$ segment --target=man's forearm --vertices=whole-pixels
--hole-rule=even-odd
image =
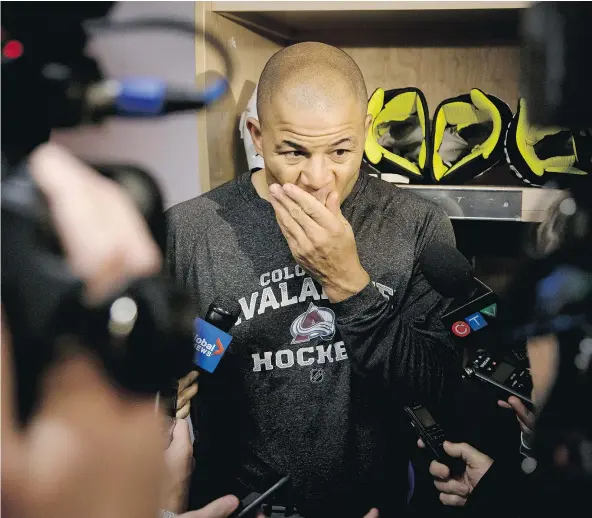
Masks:
[[[460,356],[451,340],[449,335],[434,315],[426,314],[412,315],[413,309],[397,314],[391,302],[382,296],[376,288],[369,284],[362,292],[334,306],[337,318],[337,326],[352,359],[368,374],[387,389],[394,392],[399,397],[410,399],[418,398],[424,401],[437,401],[441,397],[446,378]]]

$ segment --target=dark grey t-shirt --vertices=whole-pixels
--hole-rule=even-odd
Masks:
[[[413,447],[401,418],[403,403],[418,399],[434,403],[441,396],[447,371],[459,356],[438,318],[447,304],[429,286],[418,269],[417,258],[432,239],[455,244],[450,221],[438,207],[407,191],[362,173],[341,210],[353,228],[362,265],[373,280],[361,293],[339,304],[330,304],[320,286],[295,262],[277,224],[271,205],[257,195],[248,173],[197,198],[175,206],[167,212],[169,266],[178,285],[191,293],[197,315],[203,315],[209,304],[218,296],[232,297],[242,305],[242,316],[232,332],[234,340],[214,375],[201,375],[199,393],[194,402],[197,408],[197,467],[193,489],[199,503],[229,492],[262,491],[288,472],[292,475],[295,504],[310,515],[319,514],[362,516],[373,506],[382,508],[383,515],[406,505],[408,448]]]

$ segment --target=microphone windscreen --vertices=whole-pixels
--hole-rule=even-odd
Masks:
[[[435,291],[441,295],[448,298],[455,298],[466,294],[470,291],[474,284],[474,279],[472,266],[466,258],[454,247],[445,243],[439,242],[432,242],[426,246],[419,259],[420,268],[426,279]]]
[[[239,303],[235,300],[228,297],[218,297],[212,303],[209,308],[210,309],[216,308],[221,311],[237,319],[240,315],[241,311],[241,307]]]
[[[237,301],[226,297],[220,297],[211,303],[206,313],[205,320],[214,325],[227,332],[234,326],[240,315],[241,311],[241,306]]]

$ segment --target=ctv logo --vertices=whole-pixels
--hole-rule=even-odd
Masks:
[[[471,332],[480,330],[488,325],[487,321],[483,315],[486,315],[493,318],[497,317],[497,304],[493,304],[467,317],[462,321],[458,321],[453,324],[451,330],[454,335],[460,338],[468,336]]]

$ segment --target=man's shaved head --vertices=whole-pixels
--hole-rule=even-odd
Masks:
[[[252,181],[261,197],[267,198],[270,184],[293,184],[310,193],[324,205],[334,191],[342,202],[348,196],[358,178],[366,139],[372,118],[367,112],[367,92],[361,71],[351,57],[341,50],[321,43],[309,42],[293,45],[278,52],[266,64],[259,81],[257,101],[258,118],[248,118],[247,123],[255,148],[264,161],[264,169],[253,174]]]
[[[332,108],[340,105],[347,99],[352,99],[359,104],[363,116],[367,113],[367,92],[362,73],[356,63],[348,54],[332,46],[316,42],[306,42],[293,45],[278,51],[267,63],[260,77],[257,98],[258,119],[263,122],[267,111],[274,101],[279,100],[304,109],[315,109]]]

